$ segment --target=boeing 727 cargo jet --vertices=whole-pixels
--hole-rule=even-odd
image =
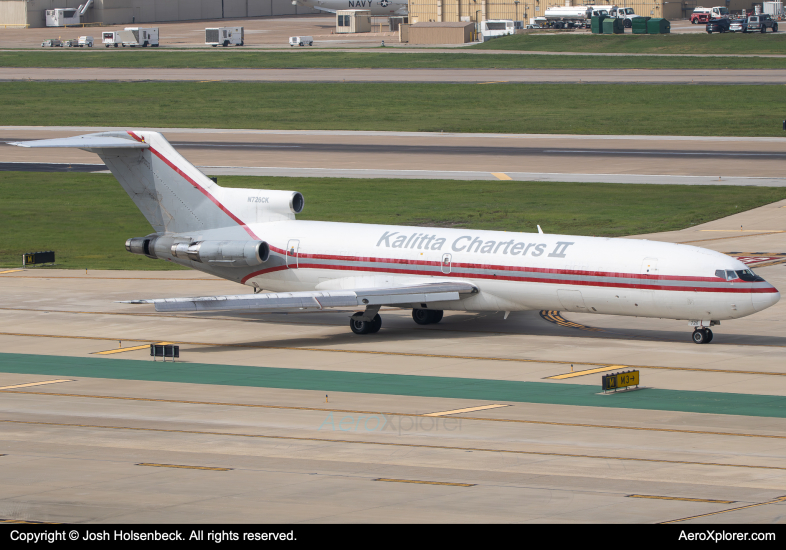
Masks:
[[[748,316],[776,304],[780,292],[734,258],[698,247],[652,241],[543,234],[305,221],[295,219],[304,207],[304,197],[296,191],[221,188],[176,152],[161,134],[149,131],[100,133],[69,138],[14,143],[24,147],[74,147],[98,154],[155,230],[145,237],[128,238],[126,248],[129,252],[176,263],[255,288],[255,293],[224,296],[132,300],[136,304],[153,304],[158,312],[236,310],[279,311],[321,311],[337,308],[362,309],[350,317],[350,330],[359,335],[381,330],[380,306],[411,308],[414,321],[421,325],[440,322],[444,310],[506,312],[528,310],[548,310],[684,320],[694,327],[692,340],[700,345],[712,341],[711,327],[725,320]]]

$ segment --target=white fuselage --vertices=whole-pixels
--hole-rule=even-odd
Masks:
[[[279,292],[387,287],[391,285],[458,280],[472,283],[481,291],[471,297],[428,306],[446,310],[493,311],[549,310],[707,321],[740,318],[775,304],[780,297],[776,289],[764,281],[727,280],[716,275],[717,270],[739,271],[748,269],[742,262],[720,253],[691,246],[642,240],[474,230],[391,226],[294,220],[246,225],[247,234],[270,244],[271,259],[253,272],[237,278],[218,273],[204,265],[172,258],[177,262],[263,289]],[[218,230],[188,235],[193,240],[216,238],[224,231]]]
[[[371,10],[371,16],[404,16],[408,14],[408,2],[401,0],[296,0],[297,4],[319,10],[333,12],[340,10]]]

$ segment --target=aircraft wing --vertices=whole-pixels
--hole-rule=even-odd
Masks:
[[[260,310],[264,311],[287,310],[319,310],[338,307],[358,307],[453,301],[478,292],[478,288],[467,282],[439,282],[408,286],[351,290],[334,290],[234,295],[222,296],[138,300],[119,302],[134,304],[154,304],[157,312],[209,311],[231,310]]]
[[[337,10],[333,9],[325,8],[317,6],[310,6],[314,9],[318,10],[335,14]]]

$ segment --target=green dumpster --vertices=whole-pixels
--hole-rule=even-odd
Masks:
[[[603,34],[620,34],[624,33],[624,24],[623,19],[619,18],[611,18],[611,17],[604,20],[602,24],[603,26]]]
[[[603,21],[609,17],[606,15],[600,15],[598,16],[593,16],[591,19],[591,32],[594,34],[603,34]]]
[[[632,19],[632,34],[647,34],[647,23],[650,19],[650,17],[638,17]]]
[[[647,32],[650,34],[666,34],[670,33],[670,23],[668,20],[661,18],[651,18],[647,23]]]

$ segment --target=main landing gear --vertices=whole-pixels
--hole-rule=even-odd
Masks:
[[[364,320],[364,313],[355,313],[350,319],[350,327],[353,333],[361,335],[364,334],[372,334],[377,332],[380,330],[382,323],[381,318],[379,314],[375,314],[371,321]]]
[[[713,335],[712,331],[708,328],[698,328],[694,330],[692,337],[694,343],[699,344],[704,344],[709,343],[713,340]]]
[[[443,311],[441,310],[413,309],[412,315],[415,322],[420,325],[437,324],[443,319]]]

